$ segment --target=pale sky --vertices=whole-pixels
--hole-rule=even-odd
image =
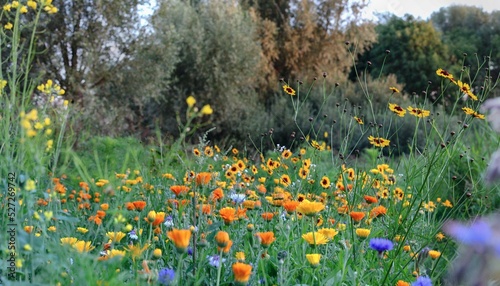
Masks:
[[[377,20],[376,13],[380,13],[389,12],[398,16],[403,16],[406,14],[410,14],[423,19],[428,19],[433,12],[437,11],[442,7],[453,5],[461,5],[476,6],[482,8],[485,12],[490,12],[494,10],[500,10],[500,0],[370,0],[370,3],[368,7],[364,9],[364,18],[373,20]]]

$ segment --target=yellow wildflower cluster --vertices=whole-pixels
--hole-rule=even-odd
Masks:
[[[36,1],[32,0],[27,0],[26,5],[22,5],[19,1],[13,1],[10,3],[8,3],[3,6],[3,10],[7,12],[11,12],[14,8],[14,10],[20,9],[19,10],[20,13],[24,14],[28,12],[28,7],[34,10],[36,10],[38,6]],[[41,0],[40,2],[43,8],[43,10],[49,14],[54,14],[58,12],[58,8],[57,8],[53,5],[52,4],[52,0]]]
[[[213,110],[210,105],[206,104],[207,105],[204,105],[200,111],[199,115],[201,116],[205,115],[209,115],[213,113]],[[186,100],[186,102],[188,106],[189,109],[191,109],[194,107],[195,112],[198,112],[198,108],[193,106],[196,104],[196,100],[193,96],[189,96]]]
[[[37,109],[33,109],[27,113],[23,112],[20,114],[21,120],[21,127],[25,130],[26,134],[29,138],[35,137],[39,132],[43,132],[46,136],[50,136],[52,133],[52,129],[48,128],[51,124],[51,121],[49,117],[45,117],[43,120],[39,120],[38,113]],[[53,146],[53,140],[49,139],[46,143],[46,151],[50,151]]]
[[[65,90],[63,89],[58,85],[54,83],[53,82],[53,81],[49,79],[45,84],[41,84],[37,86],[37,89],[43,93],[50,95],[63,95],[65,94]]]

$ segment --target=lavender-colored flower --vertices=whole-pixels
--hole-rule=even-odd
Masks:
[[[192,256],[193,254],[193,249],[190,247],[188,247],[187,252],[188,255]]]
[[[379,252],[379,254],[381,254],[385,251],[392,250],[393,248],[393,243],[391,240],[383,238],[372,238],[369,243],[370,248],[371,248]]]
[[[239,194],[233,193],[229,195],[229,196],[234,203],[236,204],[240,204],[244,202],[246,198],[245,194]]]
[[[215,255],[211,256],[207,256],[207,257],[209,264],[210,265],[217,268],[220,266],[220,262],[221,260],[219,255]],[[223,257],[222,262],[225,262],[225,260]]]
[[[411,284],[413,286],[432,286],[432,281],[429,277],[423,276],[419,276],[416,281]]]
[[[445,232],[456,239],[457,241],[466,245],[479,246],[486,246],[492,242],[492,230],[490,225],[483,220],[476,220],[469,226],[464,225],[460,223],[452,221],[446,223],[444,227]]]
[[[167,216],[165,219],[164,224],[167,228],[173,227],[174,226],[173,219],[171,216]]]
[[[170,284],[175,278],[175,272],[173,269],[167,268],[162,268],[158,273],[158,282],[162,285],[170,285]]]
[[[132,240],[137,240],[138,238],[137,234],[136,233],[135,229],[131,230],[128,234],[128,235],[131,241]]]

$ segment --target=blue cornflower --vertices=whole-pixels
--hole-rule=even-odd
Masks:
[[[385,251],[392,250],[393,248],[393,243],[391,240],[383,238],[372,238],[369,243],[370,248],[371,248],[379,252],[379,254],[381,254]]]
[[[233,193],[229,195],[229,196],[234,203],[236,204],[240,204],[244,202],[246,198],[245,194],[239,194]]]
[[[411,284],[411,286],[432,286],[432,281],[429,277],[423,276],[419,276],[416,281]]]
[[[163,285],[168,285],[174,280],[175,276],[175,271],[172,269],[168,268],[164,268],[160,270],[158,274],[158,282]]]
[[[487,246],[491,242],[492,236],[492,230],[489,224],[482,220],[476,220],[469,226],[464,225],[460,223],[452,221],[447,223],[444,228],[447,233],[458,241],[466,245],[480,245]]]

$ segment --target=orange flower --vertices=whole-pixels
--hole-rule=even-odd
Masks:
[[[152,210],[153,211],[150,211],[145,219],[147,222],[152,223],[153,226],[157,226],[163,222],[164,222],[165,218],[165,212],[156,212]]]
[[[219,231],[215,236],[215,240],[216,240],[218,246],[222,248],[222,247],[226,247],[230,240],[229,234],[227,232],[223,231]]]
[[[173,185],[175,186],[171,186],[170,189],[176,196],[178,196],[182,194],[186,194],[189,190],[189,187],[181,185]]]
[[[359,222],[360,221],[365,217],[365,213],[363,212],[359,212],[354,211],[350,212],[350,216],[355,222]]]
[[[266,248],[269,247],[270,244],[275,241],[275,237],[273,232],[259,232],[255,235],[259,237],[260,241],[262,246]]]
[[[195,179],[196,185],[206,185],[210,182],[211,178],[211,173],[209,172],[201,172],[197,174]]]
[[[296,211],[296,209],[299,204],[299,202],[295,201],[288,201],[283,203],[283,207],[284,207],[288,214],[291,214]]]
[[[125,202],[125,206],[127,210],[135,210],[135,207],[133,203],[131,202],[127,202],[126,204]]]
[[[234,277],[235,282],[241,284],[245,285],[249,280],[252,270],[252,266],[244,263],[237,262],[232,265],[232,266]]]
[[[222,247],[217,246],[219,247],[217,247],[218,252],[220,252],[221,250],[225,253],[228,253],[229,252],[231,247],[233,243],[231,240],[229,240],[226,246]]]
[[[229,224],[236,220],[236,211],[235,209],[230,207],[227,207],[220,210],[219,209],[219,213],[222,219],[224,220],[225,224]]]
[[[376,206],[378,207],[374,207],[370,212],[370,217],[373,218],[384,215],[386,214],[387,210],[384,206]]]
[[[213,191],[212,192],[211,197],[214,201],[222,199],[224,196],[223,190],[221,188],[217,188]]]
[[[369,204],[376,203],[378,202],[378,199],[377,198],[372,196],[364,195],[364,197],[365,201]]]
[[[261,214],[262,218],[266,221],[271,221],[274,215],[273,213],[269,212],[265,212]]]
[[[146,206],[146,202],[144,201],[135,201],[131,203],[134,205],[135,209],[139,210],[137,211],[142,211],[145,207]]]
[[[185,230],[172,229],[174,230],[167,232],[167,236],[173,241],[178,252],[182,253],[185,252],[189,244],[191,236],[191,232],[189,229]]]

